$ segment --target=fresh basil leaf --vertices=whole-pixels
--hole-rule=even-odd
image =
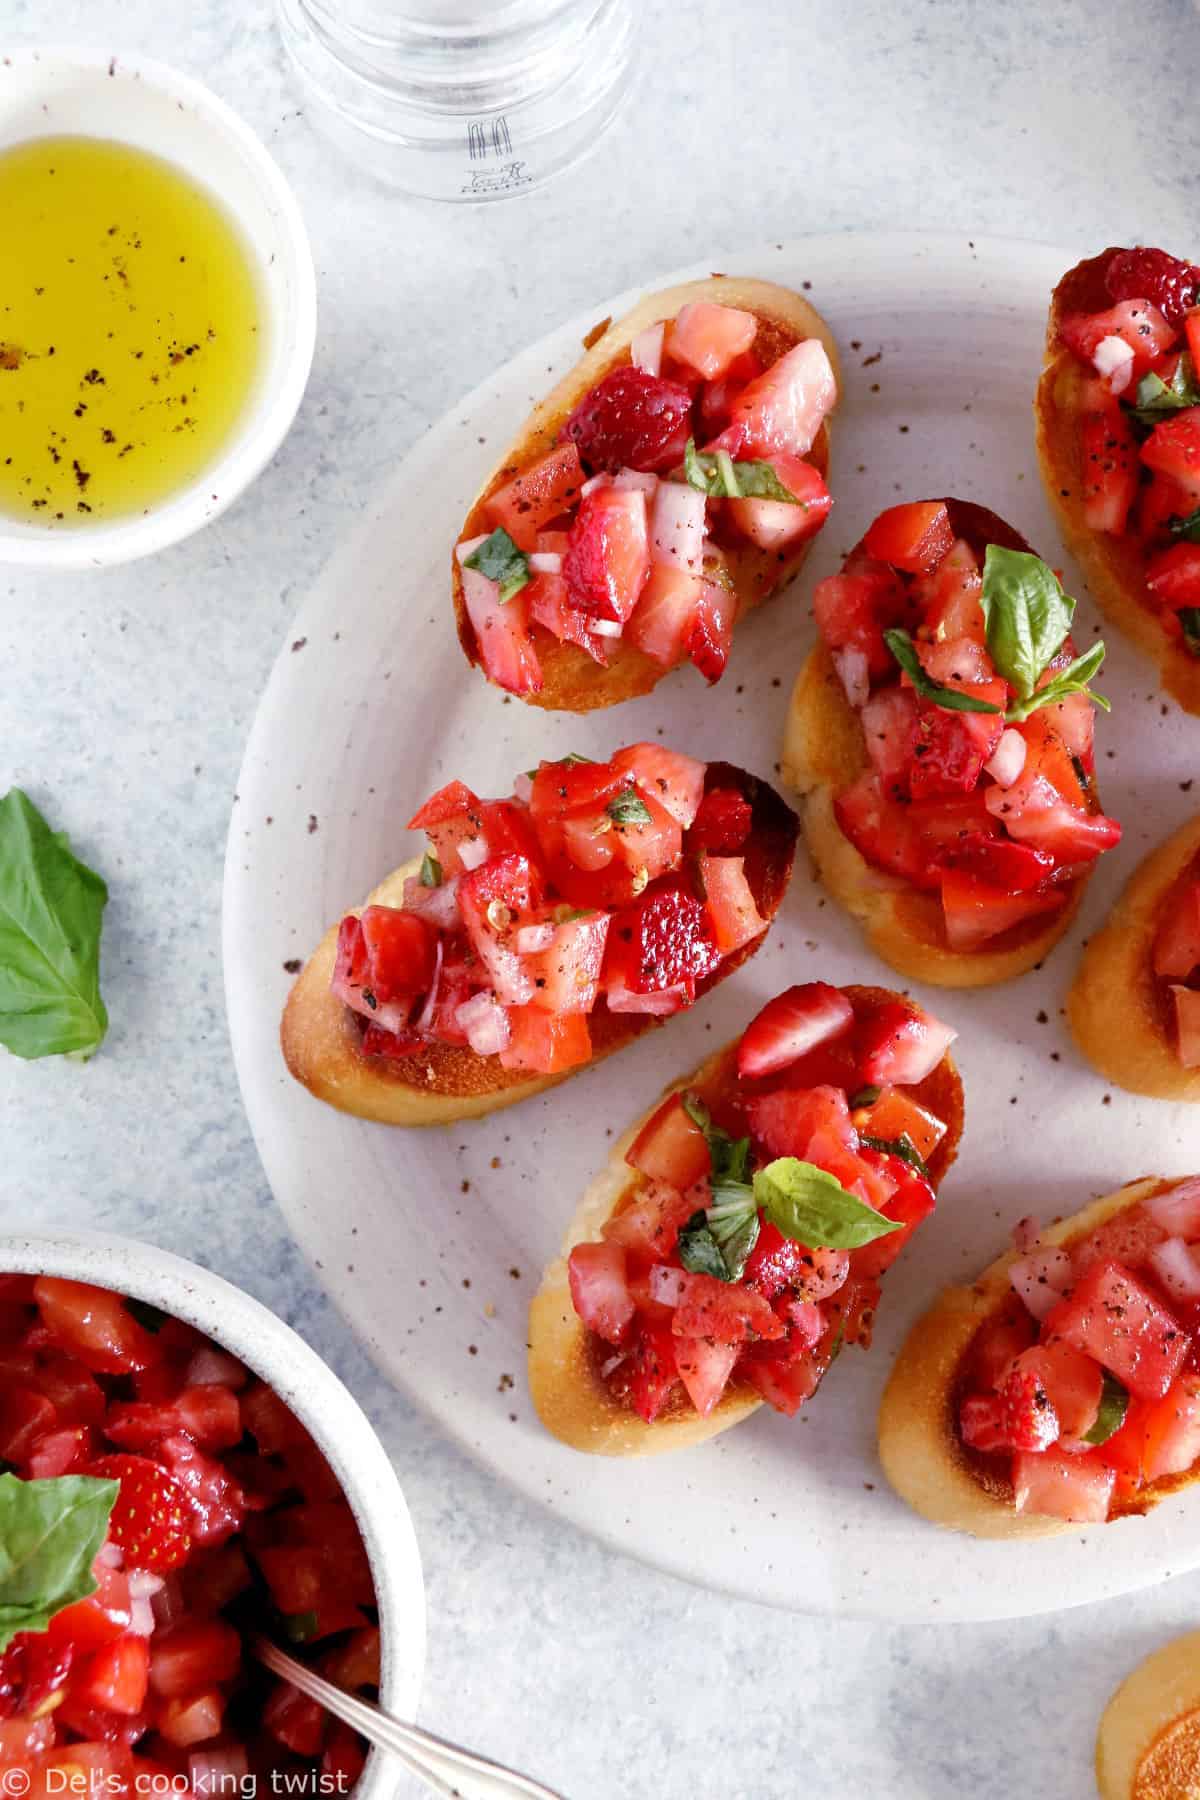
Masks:
[[[303,1643],[309,1641],[315,1636],[319,1625],[319,1616],[315,1610],[296,1614],[283,1615],[282,1621],[285,1634],[292,1643]]]
[[[1103,641],[1099,639],[1085,654],[1077,658],[1064,670],[1026,699],[1012,704],[1005,713],[1006,723],[1019,723],[1044,706],[1054,704],[1075,693],[1087,691],[1090,699],[1105,711],[1111,711],[1111,703],[1103,696],[1088,688],[1088,683],[1104,662],[1106,651]]]
[[[631,786],[612,797],[605,810],[608,816],[616,826],[640,825],[652,823],[650,811],[635,786]]]
[[[425,887],[432,888],[439,886],[443,878],[442,864],[430,852],[426,852],[422,860],[419,876],[420,884]]]
[[[1119,1430],[1125,1419],[1129,1401],[1128,1390],[1114,1377],[1105,1370],[1100,1405],[1096,1420],[1089,1432],[1085,1434],[1085,1441],[1092,1445],[1103,1445]]]
[[[690,1272],[706,1274],[723,1281],[732,1279],[719,1246],[709,1228],[707,1214],[701,1209],[694,1213],[678,1234],[677,1247],[683,1267]]]
[[[900,1221],[889,1220],[843,1188],[836,1178],[815,1165],[790,1157],[776,1159],[754,1174],[753,1191],[757,1205],[782,1234],[811,1248],[857,1248],[901,1228]]]
[[[872,1106],[880,1097],[882,1090],[878,1085],[867,1085],[860,1089],[853,1095],[849,1097],[848,1105],[851,1110]]]
[[[998,714],[1002,708],[962,691],[945,686],[929,677],[920,662],[916,649],[908,632],[898,628],[884,631],[884,640],[892,655],[909,676],[917,693],[945,710]]]
[[[986,548],[981,595],[989,651],[996,667],[1023,701],[1032,695],[1043,672],[1062,645],[1070,629],[1076,602],[1065,594],[1057,578],[1044,562],[1033,554],[991,545]]]
[[[105,881],[73,855],[63,834],[54,832],[21,789],[13,789],[0,800],[0,1044],[26,1060],[63,1053],[91,1054],[103,1040],[109,1023],[99,986],[99,954],[103,910],[108,897]]]
[[[713,1126],[711,1115],[708,1108],[694,1091],[688,1090],[681,1095],[681,1103],[686,1114],[691,1120],[707,1137]]]
[[[686,478],[689,484],[712,498],[761,498],[808,507],[808,502],[803,501],[786,486],[770,463],[762,460],[735,460],[726,452],[698,453],[693,439],[689,439],[685,450],[684,465]]]
[[[1181,608],[1177,614],[1183,631],[1185,644],[1191,655],[1200,657],[1200,607]]]
[[[61,1610],[96,1591],[91,1566],[104,1538],[120,1484],[81,1475],[26,1481],[8,1473],[0,1477],[0,1653],[5,1650],[19,1631],[43,1631]]]
[[[1142,424],[1151,428],[1173,412],[1200,405],[1200,392],[1190,358],[1185,351],[1180,357],[1168,383],[1160,375],[1151,371],[1141,378],[1131,403],[1125,402],[1127,410]]]
[[[1168,521],[1168,528],[1174,537],[1195,543],[1200,543],[1200,508],[1185,516],[1172,516]]]
[[[584,765],[593,765],[595,760],[586,756],[572,751],[567,753],[557,761],[569,766]]]
[[[711,1163],[710,1182],[714,1189],[721,1187],[749,1187],[750,1138],[746,1137],[735,1140],[722,1128],[714,1124],[709,1110],[693,1091],[688,1091],[681,1096],[685,1112],[704,1134],[709,1148]]]
[[[898,1139],[886,1139],[860,1134],[860,1143],[878,1153],[897,1157],[916,1170],[923,1176],[928,1178],[928,1168],[907,1133],[902,1133]]]
[[[463,560],[465,566],[498,583],[500,603],[505,603],[513,598],[532,578],[528,559],[503,528],[497,528]]]
[[[726,1198],[720,1198],[714,1189],[714,1203],[707,1213],[708,1230],[719,1248],[730,1281],[741,1280],[748,1259],[758,1240],[760,1229],[760,1218],[752,1187],[747,1187],[734,1197],[732,1190],[725,1190]]]

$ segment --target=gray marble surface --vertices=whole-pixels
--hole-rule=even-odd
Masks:
[[[1200,177],[1193,81],[1200,59],[1200,14],[1184,0],[1146,0],[1135,10],[1089,0],[908,0],[750,0],[669,5],[643,0],[644,62],[632,103],[596,158],[529,201],[476,212],[440,207],[387,193],[340,164],[311,133],[283,60],[268,0],[212,0],[187,8],[137,0],[0,0],[0,42],[83,41],[163,56],[208,81],[263,135],[293,182],[313,235],[322,310],[313,379],[297,423],[275,464],[223,519],[187,544],[127,570],[53,580],[0,571],[0,790],[21,783],[111,882],[103,972],[113,1031],[92,1065],[0,1063],[0,1227],[86,1222],[152,1239],[217,1268],[273,1305],[328,1357],[369,1409],[402,1472],[424,1554],[431,1616],[424,1721],[538,1773],[575,1800],[761,1800],[777,1796],[1006,1800],[1014,1793],[1086,1800],[1095,1720],[1110,1690],[1137,1658],[1198,1619],[1200,1577],[1134,1598],[1026,1623],[938,1630],[875,1627],[790,1616],[693,1590],[606,1552],[513,1495],[462,1458],[375,1374],[292,1246],[262,1176],[233,1078],[221,992],[219,916],[223,846],[243,743],[259,691],[295,604],[366,498],[424,427],[501,360],[588,301],[719,248],[726,257],[773,235],[903,226],[1023,235],[1086,249],[1139,238],[1195,247]]]

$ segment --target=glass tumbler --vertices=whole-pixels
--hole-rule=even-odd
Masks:
[[[615,115],[626,90],[634,40],[633,0],[278,0],[282,36],[306,91],[306,109],[316,124],[359,164],[377,177],[414,194],[455,201],[490,201],[527,191],[588,151]]]

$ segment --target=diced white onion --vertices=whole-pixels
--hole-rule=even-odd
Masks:
[[[1071,1284],[1071,1257],[1059,1247],[1033,1251],[1013,1264],[1010,1270],[1011,1285],[1033,1317],[1039,1321],[1045,1318],[1055,1304],[1064,1297]]]
[[[156,1624],[164,1629],[178,1622],[184,1615],[187,1609],[182,1583],[178,1574],[171,1573],[165,1578],[159,1588],[151,1597],[152,1608]]]
[[[533,780],[529,773],[521,772],[513,782],[513,792],[515,799],[527,805],[532,797]]]
[[[460,921],[458,902],[459,876],[454,876],[433,887],[425,887],[417,876],[406,879],[403,891],[403,908],[423,917],[439,929],[450,931],[456,929]]]
[[[702,491],[683,482],[665,481],[660,483],[654,495],[651,525],[651,553],[653,562],[677,566],[686,574],[701,575],[703,566],[706,496]]]
[[[601,472],[590,478],[581,485],[580,490],[581,497],[585,497],[591,493],[610,484],[611,478],[607,473]]]
[[[185,1384],[189,1386],[216,1385],[238,1390],[246,1386],[249,1379],[248,1373],[243,1365],[227,1353],[211,1345],[207,1345],[196,1352],[189,1363],[185,1375]]]
[[[123,1552],[120,1546],[110,1541],[106,1541],[101,1545],[95,1559],[105,1566],[114,1569],[120,1569],[123,1565]]]
[[[1131,347],[1120,337],[1111,334],[1100,340],[1093,353],[1093,364],[1113,394],[1119,394],[1127,388],[1132,377],[1134,353]]]
[[[1200,1177],[1190,1177],[1142,1203],[1144,1212],[1171,1235],[1191,1239],[1200,1237]]]
[[[163,1579],[147,1571],[133,1570],[129,1576],[131,1632],[138,1637],[149,1637],[155,1628],[156,1620],[152,1604],[153,1598],[163,1587]]]
[[[415,1022],[415,1028],[422,1033],[428,1032],[432,1024],[439,996],[440,982],[444,956],[443,941],[439,935],[435,949],[435,966],[424,1006]]]
[[[548,949],[554,940],[555,928],[552,923],[546,922],[519,928],[516,934],[515,943],[518,954],[534,954]]]
[[[649,1287],[651,1295],[658,1303],[673,1308],[679,1304],[686,1275],[685,1271],[668,1265],[656,1264],[651,1268],[649,1276]]]
[[[648,501],[652,498],[659,484],[659,477],[652,472],[640,471],[630,468],[623,468],[614,476],[612,485],[618,489],[642,491],[646,494]]]
[[[460,542],[456,547],[455,554],[460,566],[465,563],[466,558],[474,552],[486,539],[486,533]]]
[[[483,834],[461,842],[458,846],[458,855],[465,869],[474,870],[487,861],[490,853],[486,838]]]
[[[528,555],[527,560],[531,573],[538,574],[557,575],[561,573],[562,565],[562,555],[558,552],[533,552]]]
[[[634,336],[630,344],[631,359],[634,365],[652,376],[660,375],[665,335],[665,321],[644,328]]]
[[[509,1043],[511,1031],[507,1014],[491,993],[480,993],[459,1005],[455,1014],[455,1021],[459,1028],[466,1033],[470,1047],[477,1055],[494,1055],[505,1049]]]
[[[607,638],[619,638],[622,634],[624,627],[622,621],[610,620],[595,616],[590,622],[590,630],[596,635]]]
[[[602,1362],[599,1367],[599,1372],[602,1379],[607,1379],[619,1367],[626,1361],[629,1352],[619,1351]]]
[[[1195,1249],[1176,1236],[1154,1247],[1150,1252],[1148,1260],[1164,1286],[1174,1298],[1188,1300],[1200,1298],[1200,1260]]]
[[[193,1752],[188,1758],[188,1767],[191,1790],[198,1796],[212,1796],[222,1800],[235,1800],[250,1775],[246,1751],[239,1745]]]
[[[1020,777],[1024,768],[1027,751],[1026,740],[1018,729],[1010,727],[1003,731],[993,755],[984,766],[985,770],[1001,788],[1011,787]]]
[[[848,701],[856,709],[861,708],[870,696],[869,663],[866,653],[857,647],[848,646],[832,652],[832,660]]]

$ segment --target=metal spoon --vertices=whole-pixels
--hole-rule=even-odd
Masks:
[[[380,1749],[390,1752],[412,1773],[449,1800],[460,1800],[461,1789],[454,1784],[455,1775],[472,1775],[482,1784],[478,1790],[498,1800],[564,1800],[563,1796],[531,1778],[408,1723],[397,1720],[367,1700],[339,1688],[259,1635],[250,1640],[253,1653],[271,1672],[283,1678]]]

